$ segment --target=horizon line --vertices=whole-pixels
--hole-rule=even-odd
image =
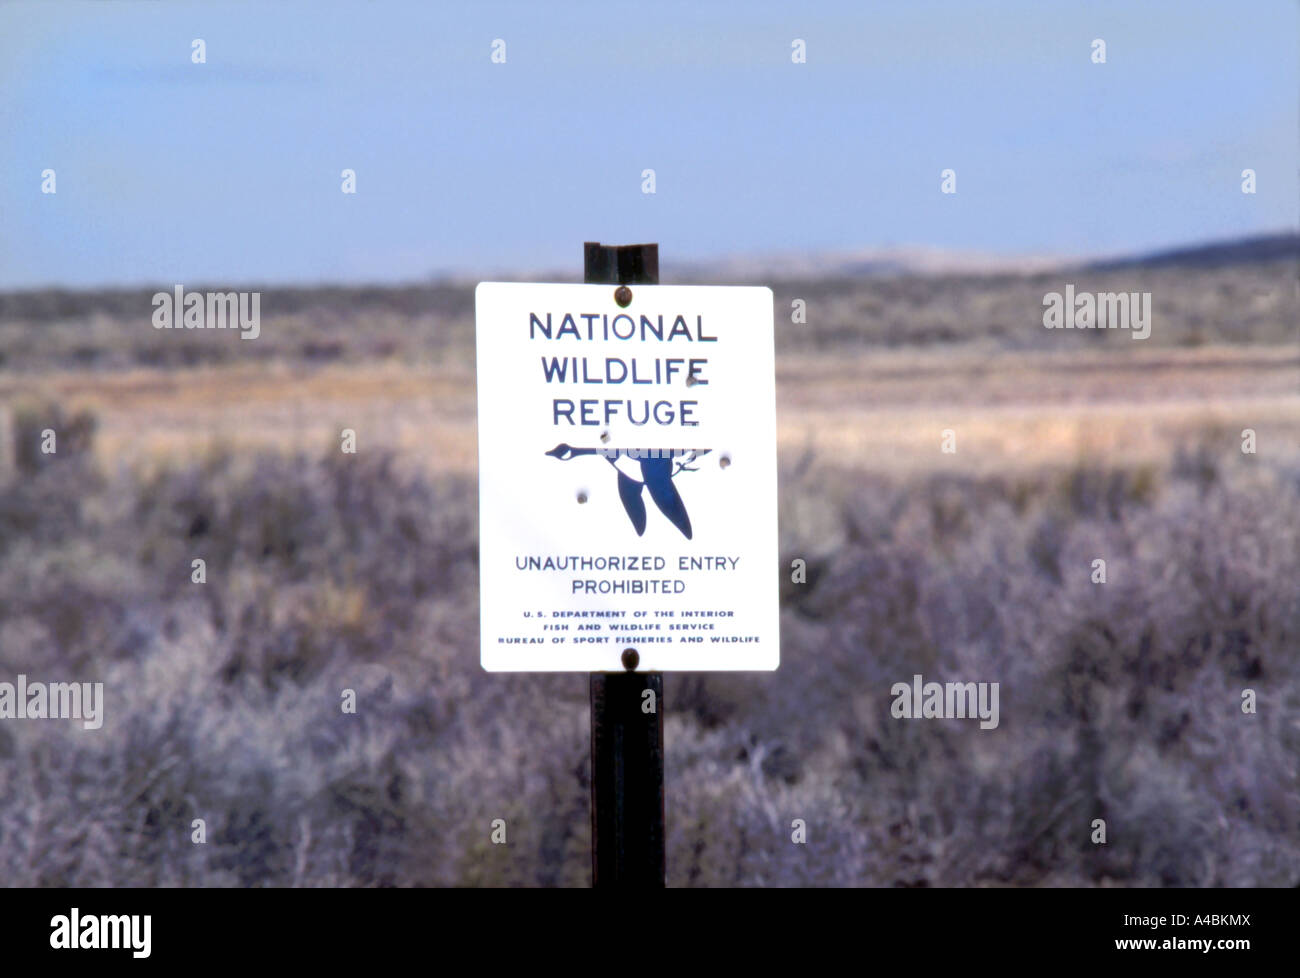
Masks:
[[[1281,257],[1300,257],[1300,225],[1252,234],[1198,239],[1136,252],[1106,252],[1087,255],[1065,255],[1008,253],[915,244],[793,251],[738,252],[713,258],[661,259],[661,267],[692,277],[701,273],[725,274],[748,280],[761,276],[773,281],[810,278],[979,276],[996,274],[1031,275],[1055,271],[1090,270],[1195,260],[1197,255],[1225,252],[1223,263],[1231,262],[1233,251],[1241,253],[1236,262],[1268,261]],[[487,266],[433,271],[419,278],[310,280],[306,279],[243,279],[238,285],[306,291],[333,289],[372,289],[393,290],[447,286],[459,287],[483,281],[526,281],[581,284],[581,258],[567,266],[521,263],[512,270]],[[48,292],[82,293],[156,290],[161,279],[69,285],[56,283],[0,286],[0,295]],[[806,268],[790,275],[791,267],[820,261],[838,265],[818,274]],[[1253,258],[1244,256],[1252,246],[1275,244],[1275,253]],[[195,280],[205,285],[224,280],[200,277]],[[240,288],[225,279],[223,291]],[[662,284],[700,284],[696,280]],[[770,274],[778,266],[786,271]]]

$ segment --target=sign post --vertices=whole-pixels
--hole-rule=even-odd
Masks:
[[[640,655],[631,645],[620,654],[626,673],[590,673],[592,864],[593,887],[624,886],[643,888],[664,887],[666,875],[663,740],[663,673],[635,671]],[[608,247],[588,241],[584,247],[584,283],[621,286],[658,283],[658,245],[654,244]]]
[[[611,247],[586,243],[584,284],[483,282],[476,289],[479,461],[481,662],[488,671],[581,671],[590,673],[593,886],[659,888],[665,886],[663,671],[773,670],[779,659],[773,303],[771,289],[756,287],[659,286],[657,244]]]

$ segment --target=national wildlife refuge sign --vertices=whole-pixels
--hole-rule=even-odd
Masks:
[[[641,670],[775,670],[779,651],[773,294],[767,287],[629,286],[596,285],[488,283],[476,287],[480,527],[481,661],[487,671],[623,671],[622,650],[635,648]]]

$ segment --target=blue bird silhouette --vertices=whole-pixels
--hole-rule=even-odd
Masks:
[[[651,497],[661,512],[690,540],[693,534],[691,523],[683,502],[672,480],[683,471],[698,471],[690,465],[710,449],[625,449],[577,448],[561,443],[544,454],[566,461],[580,456],[597,455],[606,459],[617,470],[619,496],[639,537],[644,534],[648,517],[641,491],[648,489]]]

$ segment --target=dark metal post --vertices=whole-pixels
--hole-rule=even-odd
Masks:
[[[639,657],[634,649],[626,649],[621,657],[627,673],[590,673],[592,841],[592,878],[594,887],[628,886],[642,888],[664,887],[666,871],[662,701],[662,672],[635,673]],[[619,286],[658,283],[658,244],[609,247],[587,241],[584,256],[584,282]],[[643,712],[645,691],[653,691],[654,712]]]

